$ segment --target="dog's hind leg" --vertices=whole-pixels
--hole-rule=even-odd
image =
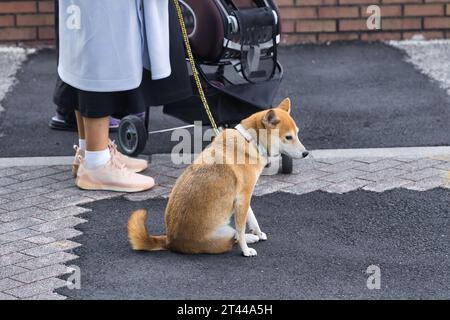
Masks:
[[[218,228],[206,239],[202,242],[200,251],[203,253],[216,254],[225,253],[231,251],[235,243],[235,236],[236,232],[235,229],[228,225],[225,225]]]

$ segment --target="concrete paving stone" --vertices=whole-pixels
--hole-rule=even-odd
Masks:
[[[335,164],[340,162],[350,160],[347,158],[313,158],[318,162],[319,162],[327,164]]]
[[[408,163],[401,164],[396,168],[408,171],[417,171],[423,169],[428,168],[442,164],[443,162],[441,161],[428,158],[421,158]]]
[[[279,181],[273,181],[273,182],[261,185],[255,187],[253,194],[255,196],[260,196],[276,192],[282,189],[294,186],[292,183],[288,183]]]
[[[6,243],[14,241],[20,240],[39,235],[41,233],[40,232],[26,228],[22,229],[20,229],[12,232],[1,234],[0,235],[0,244]]]
[[[66,180],[57,182],[54,182],[48,185],[48,187],[54,190],[60,190],[68,188],[74,188],[75,186],[74,180],[70,179]],[[53,181],[55,181],[54,179]]]
[[[56,180],[51,179],[47,177],[43,177],[37,179],[29,180],[22,182],[10,185],[8,188],[19,191],[22,190],[28,190],[34,188],[45,186],[48,186],[55,183]]]
[[[127,193],[116,192],[110,191],[88,191],[90,192],[86,195],[90,198],[97,200],[111,199],[117,197],[119,197]]]
[[[87,197],[77,196],[69,196],[69,197],[61,199],[53,200],[50,201],[39,205],[39,207],[45,209],[50,210],[54,210],[61,209],[67,207],[78,205],[91,202],[94,200],[92,199]]]
[[[17,298],[11,295],[0,292],[0,301],[3,300],[17,300]]]
[[[14,201],[26,198],[27,197],[32,197],[42,195],[53,191],[53,190],[47,187],[39,187],[37,188],[15,192],[12,192],[1,196],[4,198]]]
[[[72,179],[74,179],[73,175],[71,170],[64,171],[58,170],[58,173],[51,175],[47,176],[50,178],[59,181],[64,181]]]
[[[76,248],[80,246],[80,244],[69,240],[62,240],[55,242],[48,244],[47,244],[40,246],[36,246],[32,248],[23,250],[20,252],[31,256],[37,257],[41,257],[52,253],[68,250],[70,250]]]
[[[4,187],[0,187],[0,196],[3,196],[8,194],[14,191],[12,190]]]
[[[11,185],[19,183],[17,182],[19,181],[9,177],[1,177],[0,180],[0,187],[10,186]]]
[[[320,189],[322,190],[331,193],[337,193],[341,194],[356,190],[361,188],[371,183],[370,182],[366,180],[355,178],[348,180],[338,183],[332,184],[326,187]]]
[[[302,172],[297,174],[283,175],[277,175],[272,177],[276,180],[278,180],[284,182],[295,184],[302,183],[311,180],[330,175],[332,174],[330,172],[326,172],[319,170],[313,169],[311,170],[306,170]]]
[[[61,199],[78,196],[81,197],[89,197],[89,195],[94,191],[83,190],[74,186],[72,187],[63,189],[58,191],[54,191],[45,195],[45,197],[54,200]]]
[[[157,186],[161,186],[165,187],[172,188],[176,181],[176,179],[168,176],[162,175],[158,175],[160,176],[153,176],[154,179]]]
[[[356,158],[352,158],[352,160],[360,162],[369,164],[372,163],[379,161],[385,158],[377,157],[354,157]]]
[[[41,209],[42,211],[35,214],[33,214],[33,216],[42,220],[49,221],[60,219],[65,217],[78,215],[84,213],[89,212],[92,210],[91,209],[75,206],[71,206],[73,207],[67,207],[60,209],[51,211],[43,209]]]
[[[143,192],[130,194],[126,195],[125,198],[126,199],[130,201],[142,201],[159,197],[166,193],[172,191],[170,190],[172,189],[161,186],[156,186],[151,189],[151,190]]]
[[[177,179],[185,170],[185,168],[182,168],[178,169],[172,168],[172,170],[170,170],[164,173],[164,175]]]
[[[54,291],[55,289],[63,287],[67,285],[66,281],[56,278],[49,278],[32,283],[21,286],[13,289],[8,290],[4,293],[20,298],[26,298],[38,295],[38,294],[47,293]]]
[[[38,219],[30,217],[20,219],[5,223],[1,224],[0,225],[0,234],[11,232],[20,229],[25,228],[45,222],[45,221]]]
[[[0,171],[0,178],[3,177],[5,177],[17,175],[22,173],[24,172],[16,168],[12,167],[8,168],[1,168]]]
[[[439,176],[443,179],[447,173],[446,171],[438,169],[432,168],[426,168],[421,170],[407,173],[398,177],[409,180],[418,181],[427,178],[435,176]]]
[[[350,170],[347,170],[323,176],[318,178],[320,180],[336,183],[343,182],[343,181],[358,177],[361,173],[361,171],[353,169],[348,169]]]
[[[0,292],[3,291],[10,289],[15,288],[19,286],[23,285],[23,283],[9,278],[5,278],[1,280],[0,281]]]
[[[68,298],[66,297],[61,295],[53,292],[50,292],[46,293],[40,294],[24,299],[25,300],[37,300],[41,301],[48,300],[52,301],[59,300],[65,300]]]
[[[48,266],[56,264],[62,264],[74,260],[78,258],[76,255],[62,251],[58,252],[44,256],[36,258],[29,259],[25,261],[15,264],[21,267],[31,270],[38,269]]]
[[[54,277],[58,277],[65,274],[70,273],[70,271],[68,267],[61,264],[55,264],[49,266],[34,270],[28,271],[18,274],[14,275],[10,277],[11,279],[25,283],[30,283],[45,279]]]
[[[83,233],[73,228],[63,228],[65,229],[60,229],[55,231],[38,235],[28,238],[25,240],[36,244],[46,244],[54,242],[60,240],[71,239],[81,235]]]
[[[410,190],[420,191],[424,191],[440,187],[442,187],[448,184],[449,182],[448,180],[441,176],[432,176],[434,177],[427,178],[417,181],[408,184],[403,187]]]
[[[450,162],[446,162],[448,161],[444,162],[443,162],[439,164],[433,166],[434,168],[443,170],[450,171]]]
[[[26,241],[20,240],[18,241],[17,241],[1,245],[0,246],[0,256],[5,255],[12,253],[18,252],[22,250],[28,249],[36,246],[36,245]]]
[[[18,252],[15,252],[13,253],[0,256],[0,267],[1,267],[14,264],[31,259],[33,257],[28,256]]]
[[[332,173],[336,173],[340,172],[357,167],[362,165],[362,163],[357,161],[350,160],[346,160],[330,165],[321,167],[320,170]]]
[[[375,182],[367,185],[368,186],[363,187],[363,190],[377,192],[382,192],[393,189],[402,187],[403,186],[412,182],[409,180],[407,180],[396,177],[391,177],[386,179]]]
[[[52,167],[52,168],[62,171],[66,172],[69,171],[71,172],[72,168],[72,166],[70,165],[55,165],[50,167]]]
[[[14,176],[14,178],[18,180],[23,181],[39,178],[56,174],[61,172],[58,170],[54,169],[50,167],[43,167],[45,168],[40,168],[42,169],[28,171]]]
[[[87,220],[72,216],[68,216],[70,217],[66,217],[48,222],[30,227],[31,229],[44,233],[52,232],[61,229],[70,228],[83,223],[87,222]]]
[[[0,279],[8,278],[9,277],[28,271],[27,269],[18,266],[12,265],[8,265],[10,266],[0,267]]]
[[[51,200],[45,197],[41,196],[37,196],[33,197],[26,197],[20,200],[12,201],[10,201],[6,203],[0,204],[0,208],[4,209],[8,211],[13,211],[42,204],[51,201]]]
[[[316,191],[322,188],[324,188],[330,185],[331,183],[326,181],[314,179],[314,180],[307,181],[303,183],[299,184],[286,188],[285,188],[281,190],[288,193],[299,194],[303,194]]]
[[[303,172],[304,171],[312,170],[316,170],[329,165],[329,164],[324,163],[313,160],[305,159],[303,160],[294,160],[293,170],[292,174],[298,174]]]
[[[42,165],[32,165],[30,166],[22,166],[16,167],[24,172],[31,171],[35,171],[47,168],[50,166]]]
[[[406,163],[397,160],[391,159],[382,159],[382,160],[375,162],[367,164],[364,164],[360,166],[354,167],[354,168],[358,170],[370,172],[374,172],[393,167],[396,167],[403,164],[403,165]]]
[[[360,175],[358,175],[358,178],[365,179],[363,180],[378,181],[388,179],[392,177],[398,176],[406,173],[406,171],[395,168],[390,168],[378,171],[369,173],[365,172]]]
[[[4,222],[8,222],[24,218],[33,217],[39,218],[37,217],[50,211],[41,208],[33,207],[29,207],[22,209],[18,210],[4,213],[5,214],[0,214],[0,221]]]

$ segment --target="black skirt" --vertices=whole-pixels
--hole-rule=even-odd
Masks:
[[[172,73],[168,78],[157,80],[152,80],[150,71],[144,69],[142,82],[138,88],[126,91],[110,92],[94,92],[81,90],[73,87],[63,81],[58,77],[54,93],[53,101],[58,107],[57,111],[61,114],[66,115],[73,112],[73,110],[78,110],[82,116],[90,118],[99,118],[109,116],[121,118],[129,114],[133,114],[144,112],[148,106],[159,106],[171,103],[175,101],[182,100],[192,95],[192,87],[187,66],[184,46],[179,23],[174,5],[169,1],[170,45],[170,57]]]

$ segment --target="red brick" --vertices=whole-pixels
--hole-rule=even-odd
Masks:
[[[403,35],[403,39],[407,39],[405,40],[411,39],[415,36],[417,35],[421,35],[426,39],[440,39],[445,37],[445,35],[443,31],[416,31],[414,32],[404,32]]]
[[[360,36],[356,33],[322,33],[321,35],[320,33],[318,38],[319,42],[326,42],[331,41],[329,42],[338,41],[345,41],[358,40]]]
[[[372,5],[376,5],[381,3],[381,0],[340,0],[339,3],[340,5],[355,4],[363,4]]]
[[[361,40],[364,41],[378,41],[397,40],[401,40],[402,37],[400,32],[373,32],[369,33],[365,33],[361,34]]]
[[[382,19],[381,22],[381,27],[383,31],[388,30],[400,30],[417,29],[421,29],[421,19],[419,18],[406,18],[400,19],[391,18],[389,19]]]
[[[14,16],[12,15],[3,15],[5,16],[0,16],[0,27],[9,27],[14,26],[15,22]]]
[[[305,33],[316,32],[335,32],[336,30],[336,21],[334,20],[301,20],[297,22],[296,29],[297,32]]]
[[[1,28],[0,31],[0,41],[11,41],[30,40],[35,40],[37,35],[36,28]]]
[[[18,26],[49,26],[54,24],[54,15],[50,14],[36,14],[34,15],[17,15],[17,17],[16,22]]]
[[[444,6],[441,4],[428,4],[426,5],[405,5],[404,8],[404,15],[407,16],[443,16],[444,14]]]
[[[38,38],[41,40],[50,40],[55,38],[55,34],[54,29],[53,27],[39,27],[38,30]]]
[[[449,0],[425,0],[425,3],[448,3]]]
[[[427,18],[428,17],[424,18],[424,28],[427,29],[446,29],[450,28],[450,17],[439,17]]]
[[[450,4],[447,4],[446,7],[446,15],[450,16]]]
[[[54,2],[52,1],[39,1],[38,4],[38,11],[42,13],[53,13],[54,11]]]
[[[342,19],[340,20],[339,21],[339,31],[366,31],[367,29],[367,24],[365,19]]]
[[[280,14],[283,19],[300,19],[317,18],[317,11],[315,7],[304,7],[300,8],[298,7],[292,8],[281,8],[280,10]]]
[[[291,20],[284,20],[281,25],[282,31],[282,33],[291,33],[295,32],[295,21]]]
[[[338,0],[297,0],[296,3],[299,6],[315,6],[332,5],[336,5],[338,2]]]
[[[37,10],[35,1],[2,1],[0,4],[0,13],[33,13]]]
[[[282,36],[282,40],[281,41],[283,45],[294,45],[306,43],[316,43],[317,41],[317,36],[314,34],[286,34]]]
[[[399,4],[416,3],[421,3],[424,1],[420,0],[382,0],[382,3],[385,4]]]
[[[359,8],[357,7],[320,7],[319,10],[319,17],[324,18],[345,18],[358,17],[359,15]]]
[[[381,13],[381,17],[398,17],[402,16],[402,9],[400,5],[382,5],[381,7],[380,5]],[[367,13],[367,10],[368,6],[363,6],[365,7],[361,7],[361,16],[364,17],[368,17],[373,14],[371,13]]]

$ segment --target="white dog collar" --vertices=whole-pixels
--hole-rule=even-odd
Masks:
[[[249,133],[247,129],[246,129],[240,124],[238,124],[235,128],[245,139],[247,142],[252,143],[254,144],[258,151],[261,155],[269,160],[270,158],[266,149],[255,141],[254,137]]]

